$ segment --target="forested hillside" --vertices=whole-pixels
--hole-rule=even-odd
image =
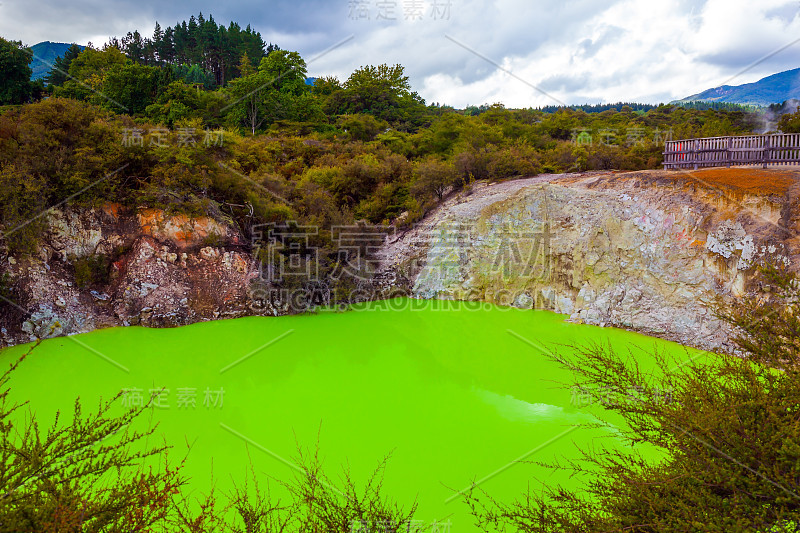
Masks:
[[[54,62],[59,58],[63,56],[72,45],[64,43],[57,43],[44,41],[29,48],[33,54],[34,58],[31,64],[32,72],[31,80],[35,80],[45,78],[51,69]],[[82,50],[84,46],[78,46],[78,51]]]
[[[639,169],[659,167],[665,139],[748,133],[754,129],[754,117],[737,108],[699,110],[673,106],[614,106],[591,114],[579,109],[507,109],[498,104],[462,110],[423,101],[401,65],[364,65],[343,80],[321,76],[308,86],[306,61],[300,54],[265,44],[258,32],[232,23],[225,27],[202,15],[163,30],[158,25],[151,40],[134,32],[101,47],[69,48],[48,75],[46,87],[29,81],[31,53],[15,41],[0,40],[0,105],[6,105],[0,119],[0,224],[10,229],[46,207],[75,196],[81,202],[117,201],[134,206],[153,206],[226,218],[245,228],[257,222],[291,220],[323,225],[361,220],[377,223],[413,224],[450,192],[469,187],[476,180],[500,180],[546,172],[576,172],[594,169]],[[11,247],[23,247],[36,233],[36,222],[9,236]]]
[[[680,103],[699,102],[739,104],[766,106],[792,99],[800,98],[800,69],[792,69],[765,77],[755,82],[738,85],[724,85],[709,89],[681,100]]]

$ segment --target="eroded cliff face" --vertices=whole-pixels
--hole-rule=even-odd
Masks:
[[[175,326],[210,319],[250,315],[248,289],[251,279],[257,275],[255,263],[242,246],[242,237],[227,226],[205,217],[168,216],[161,210],[144,210],[137,213],[127,212],[117,205],[108,205],[101,209],[81,210],[52,210],[48,215],[49,226],[34,257],[15,257],[2,253],[2,269],[14,283],[7,298],[0,307],[0,343],[8,345],[33,340],[37,337],[65,335],[118,325]],[[98,270],[108,275],[107,279],[97,281],[90,270],[84,287],[79,287],[76,278],[76,264],[89,258],[100,259],[102,266]]]
[[[412,229],[398,234],[380,251],[378,275],[358,291],[375,297],[407,291],[419,298],[478,299],[505,305],[551,310],[568,315],[570,320],[605,326],[618,326],[704,348],[729,348],[730,330],[714,315],[717,308],[731,305],[747,294],[764,294],[755,266],[762,261],[781,262],[796,270],[800,265],[800,171],[729,169],[714,169],[691,173],[658,171],[540,176],[490,185],[480,184],[451,198]],[[253,289],[260,271],[242,235],[225,224],[205,217],[170,216],[159,210],[126,211],[117,205],[95,209],[52,211],[35,257],[14,257],[0,249],[0,273],[8,274],[14,285],[0,285],[0,344],[6,345],[120,325],[175,326],[219,318],[290,313],[290,304],[265,298]],[[100,259],[104,280],[92,279],[91,262]]]
[[[484,187],[446,202],[420,226],[401,236],[385,250],[384,268],[401,272],[412,281],[414,295],[423,298],[479,299],[507,305],[547,309],[568,315],[572,321],[631,329],[704,348],[727,348],[731,331],[715,316],[715,308],[730,305],[747,293],[759,293],[755,265],[764,259],[797,267],[797,173],[777,170],[716,169],[692,173],[645,172],[533,178]]]

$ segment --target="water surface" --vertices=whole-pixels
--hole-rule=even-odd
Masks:
[[[257,317],[202,323],[174,329],[115,328],[45,341],[19,369],[11,381],[13,399],[28,399],[43,422],[59,408],[68,411],[79,395],[87,408],[125,388],[129,401],[163,387],[162,407],[151,411],[176,458],[188,452],[187,470],[193,491],[208,490],[212,469],[219,489],[226,490],[234,479],[243,480],[250,462],[263,480],[292,478],[297,445],[313,447],[318,440],[328,473],[337,480],[343,464],[349,465],[356,480],[364,480],[384,455],[391,454],[385,481],[386,491],[403,504],[419,500],[418,520],[450,522],[450,531],[473,531],[472,522],[463,503],[452,495],[475,482],[495,497],[507,501],[542,484],[575,484],[564,475],[526,462],[578,456],[579,450],[590,446],[615,444],[614,430],[582,429],[602,409],[584,407],[570,386],[572,376],[543,355],[543,350],[572,351],[568,346],[607,342],[619,350],[631,350],[645,364],[655,347],[689,359],[692,355],[679,345],[620,330],[567,323],[555,313],[462,303],[400,299],[369,304],[355,311],[274,318]],[[8,362],[26,348],[17,346],[0,354]]]

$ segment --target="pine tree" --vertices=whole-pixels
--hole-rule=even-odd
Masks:
[[[271,43],[268,47],[259,34],[248,25],[244,32],[238,24],[233,22],[227,27],[216,22],[211,14],[206,17],[201,11],[196,18],[193,14],[189,20],[178,23],[174,27],[167,27],[164,31],[157,21],[154,29],[152,39],[142,38],[138,31],[129,32],[121,41],[113,38],[108,42],[124,51],[129,58],[138,63],[176,66],[185,65],[187,70],[194,65],[213,76],[215,86],[222,86],[231,78],[238,74],[240,57],[246,52],[252,65],[258,65],[263,57],[279,48]]]
[[[51,69],[45,78],[45,82],[49,85],[54,86],[61,86],[69,77],[68,72],[71,62],[81,53],[81,47],[73,42],[63,55],[56,58]]]
[[[240,59],[239,66],[239,73],[240,77],[246,77],[256,72],[256,70],[253,66],[250,60],[246,51],[242,55]]]
[[[158,64],[164,63],[164,59],[162,54],[164,34],[160,25],[158,22],[156,22],[152,41],[155,54],[155,58]]]

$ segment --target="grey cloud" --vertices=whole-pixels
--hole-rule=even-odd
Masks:
[[[507,7],[503,9],[486,9],[496,4],[478,0],[453,0],[452,17],[446,21],[426,21],[416,26],[370,31],[358,36],[376,57],[378,54],[403,58],[402,62],[415,77],[424,77],[439,73],[450,75],[467,84],[477,82],[494,74],[497,70],[495,63],[502,63],[505,58],[528,57],[550,43],[575,41],[580,38],[584,23],[607,7],[587,0],[558,4],[550,2],[518,2],[520,7]],[[447,34],[466,46],[467,50],[445,38]]]
[[[699,62],[724,68],[732,74],[729,75],[739,77],[737,73],[742,70],[742,76],[750,77],[754,74],[763,73],[773,73],[800,65],[800,40],[778,53],[779,48],[751,47],[739,47],[710,54],[701,54],[695,59]],[[743,81],[730,80],[735,84],[745,83]],[[793,41],[788,41],[784,44],[789,45]],[[798,39],[794,35],[793,40]]]
[[[592,77],[587,73],[575,74],[571,74],[551,76],[546,78],[537,85],[540,89],[547,92],[557,92],[578,93],[588,88],[592,81]]]
[[[584,57],[591,58],[605,46],[618,41],[624,36],[626,32],[624,29],[615,26],[611,26],[604,29],[599,37],[595,39],[585,39],[578,43],[578,53]]]
[[[786,24],[790,23],[794,18],[800,15],[800,5],[796,1],[792,1],[780,6],[770,9],[765,12],[765,17],[776,19]]]
[[[715,42],[681,50],[681,43],[672,38],[672,48],[659,42],[631,44],[623,26],[635,31],[629,20],[610,19],[602,14],[614,6],[626,5],[622,18],[630,7],[621,0],[451,0],[450,15],[446,20],[433,20],[427,8],[422,21],[403,21],[404,0],[395,0],[398,21],[376,20],[376,0],[366,0],[371,10],[370,20],[353,20],[350,15],[351,0],[233,0],[224,3],[208,0],[136,0],[34,0],[0,0],[0,35],[33,44],[45,40],[86,43],[91,37],[98,45],[112,35],[120,36],[135,29],[149,36],[156,20],[165,28],[202,11],[224,25],[232,20],[260,31],[265,40],[299,52],[309,61],[309,74],[315,76],[335,74],[343,79],[362,64],[399,63],[405,66],[413,87],[419,90],[431,76],[446,75],[474,99],[486,92],[488,100],[513,89],[523,102],[533,90],[507,75],[498,77],[496,63],[514,65],[515,74],[526,79],[526,63],[532,66],[541,58],[564,57],[564,65],[556,65],[552,72],[538,73],[529,82],[571,103],[600,102],[602,94],[618,94],[626,84],[639,92],[623,99],[669,100],[675,63],[663,60],[670,54],[687,57],[688,65],[699,72],[720,71],[731,76],[773,50],[746,34],[736,41],[735,49],[711,53]],[[800,65],[800,43],[763,62],[735,84]],[[705,0],[677,0],[670,10],[688,31],[700,26]],[[600,51],[607,48],[622,57],[631,46],[651,46],[653,53],[634,67],[622,67],[615,61],[602,64]],[[793,21],[794,2],[766,13],[765,17]],[[313,62],[314,57],[351,34],[353,40]],[[443,101],[442,94],[421,94],[430,101]],[[686,95],[706,89],[710,86],[685,88]],[[446,34],[465,44],[466,50],[446,38]],[[787,43],[798,36],[786,34]],[[485,82],[497,79],[503,80],[494,85]],[[667,34],[652,39],[670,38]]]

